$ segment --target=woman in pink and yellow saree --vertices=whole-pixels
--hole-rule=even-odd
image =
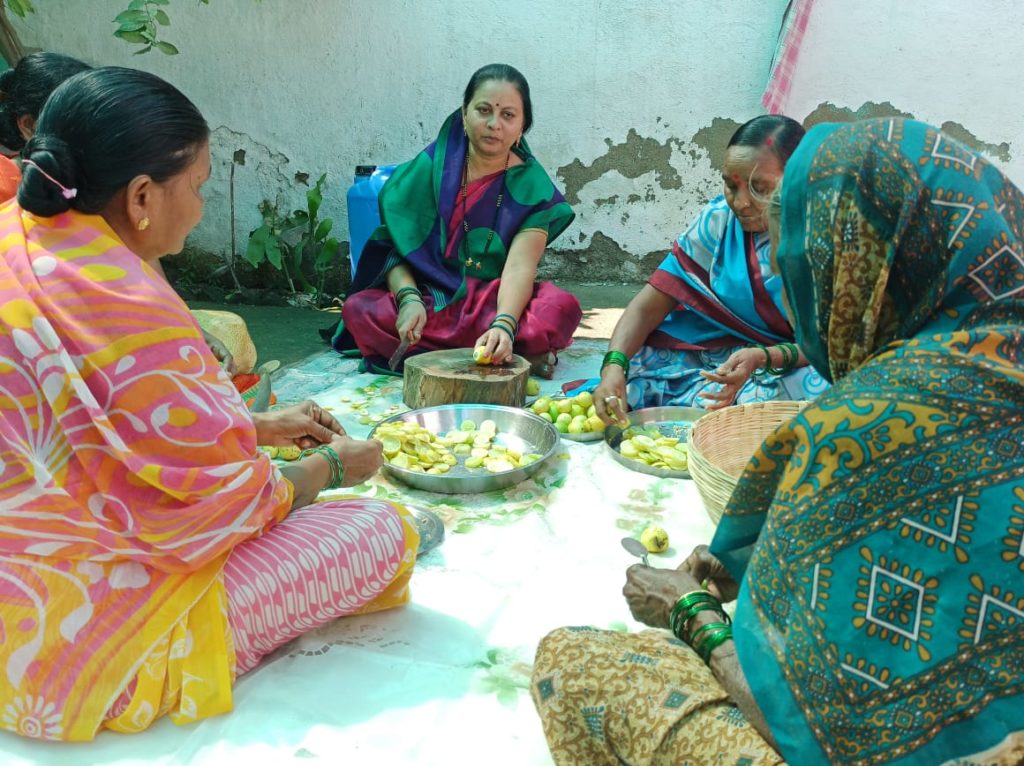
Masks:
[[[187,308],[150,263],[179,248],[202,214],[201,185],[209,174],[208,126],[183,94],[151,74],[107,67],[73,77],[52,95],[28,144],[18,199],[0,206],[0,727],[40,739],[89,740],[103,727],[125,732],[140,731],[165,712],[180,724],[231,710],[233,679],[290,638],[344,614],[384,609],[405,602],[419,535],[409,511],[395,504],[353,499],[311,505],[322,488],[359,483],[380,465],[380,444],[350,440],[331,417],[311,403],[257,424],[207,346]],[[298,439],[317,446],[283,472],[255,448],[260,439]]]

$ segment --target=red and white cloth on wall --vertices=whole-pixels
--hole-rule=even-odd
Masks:
[[[775,53],[773,59],[767,84],[761,100],[763,105],[768,113],[783,113],[790,92],[803,38],[815,0],[790,0],[786,7]]]

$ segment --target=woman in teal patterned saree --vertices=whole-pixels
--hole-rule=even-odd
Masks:
[[[787,166],[779,197],[781,226],[777,255],[801,350],[835,385],[767,439],[745,470],[708,552],[700,548],[676,571],[631,567],[625,591],[635,617],[655,627],[674,626],[704,656],[740,720],[751,723],[790,764],[1018,764],[1024,761],[1024,203],[1022,193],[985,160],[927,124],[899,119],[817,127],[809,132]],[[709,718],[699,708],[656,729],[644,729],[642,696],[664,709],[674,697],[649,692],[672,688],[659,666],[634,662],[629,691],[634,705],[586,696],[596,685],[579,682],[600,658],[565,667],[550,653],[553,648],[574,657],[566,632],[557,632],[541,643],[533,690],[556,759],[569,742],[574,752],[600,727],[602,752],[635,753],[634,742],[647,736],[654,744],[629,763],[675,762],[691,755],[696,725],[705,739]],[[690,672],[706,686],[709,674],[695,653],[677,643],[672,658],[675,688],[685,695]],[[644,650],[624,646],[651,634],[623,636],[609,657],[629,658]],[[723,745],[715,763],[764,763]],[[718,603],[736,596],[741,583],[730,629]],[[603,729],[578,712],[602,706]],[[617,762],[587,753],[588,764]],[[582,648],[586,633],[570,634]]]

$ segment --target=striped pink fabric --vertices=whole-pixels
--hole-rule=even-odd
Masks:
[[[767,85],[762,96],[762,104],[768,113],[780,113],[784,111],[791,88],[803,39],[815,0],[791,0],[786,10]]]
[[[406,601],[411,562],[415,555],[416,535],[395,504],[361,498],[332,501],[295,510],[266,534],[237,546],[227,559],[223,572],[231,628],[235,644],[238,675],[252,669],[264,655],[303,633],[344,615],[387,608]]]

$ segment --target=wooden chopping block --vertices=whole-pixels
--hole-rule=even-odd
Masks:
[[[473,361],[473,349],[460,348],[435,351],[407,357],[404,363],[403,401],[412,409],[448,404],[474,403],[520,407],[524,406],[530,365],[526,359],[516,355],[505,365],[478,365]]]

